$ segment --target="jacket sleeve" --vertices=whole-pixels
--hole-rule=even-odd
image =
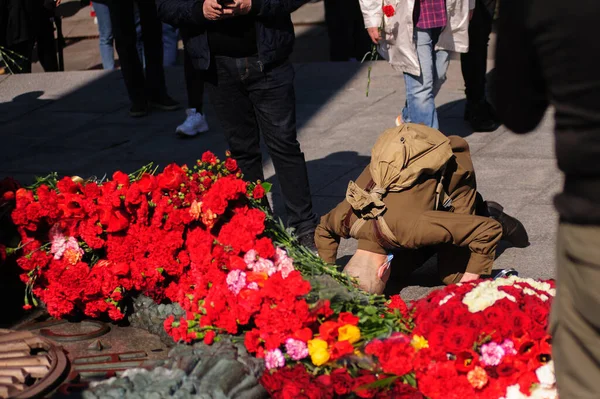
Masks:
[[[252,13],[259,17],[272,17],[285,16],[290,14],[308,2],[310,0],[252,0]]]
[[[340,205],[327,214],[322,217],[320,222],[315,231],[315,244],[316,244],[319,256],[326,262],[331,264],[335,264],[337,257],[337,253],[342,234],[341,229],[341,221],[337,215],[342,204]]]
[[[411,234],[406,243],[401,243],[406,247],[415,249],[442,244],[450,244],[460,247],[468,247],[471,253],[466,271],[472,273],[481,275],[491,272],[495,256],[496,248],[502,234],[502,227],[498,222],[490,218],[439,211],[427,211],[416,222]]]
[[[202,8],[203,0],[156,0],[157,9],[159,18],[161,21],[178,28],[188,25],[193,25],[203,22]]]
[[[531,2],[520,0],[502,0],[498,25],[498,36],[496,50],[496,79],[495,86],[496,94],[495,103],[497,113],[501,121],[511,130],[517,133],[525,133],[534,129],[542,119],[548,106],[544,80],[542,76],[537,57],[537,53],[530,40],[531,34],[526,28],[527,7]]]
[[[382,23],[383,15],[382,4],[381,0],[360,0],[360,7],[362,11],[365,27],[365,28],[380,27]]]

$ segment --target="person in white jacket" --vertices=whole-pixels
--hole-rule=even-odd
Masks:
[[[360,0],[365,26],[373,43],[379,45],[378,52],[397,70],[404,73],[406,89],[406,102],[401,114],[396,119],[396,125],[404,122],[421,123],[439,130],[439,124],[434,99],[445,80],[449,59],[449,50],[465,54],[468,50],[468,25],[476,0]]]

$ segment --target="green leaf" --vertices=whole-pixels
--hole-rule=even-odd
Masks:
[[[377,314],[377,308],[373,306],[367,306],[364,308],[364,312],[369,315],[373,315]]]
[[[261,185],[267,194],[268,193],[270,192],[272,188],[272,184],[268,182],[262,182]]]

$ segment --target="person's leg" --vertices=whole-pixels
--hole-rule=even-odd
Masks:
[[[347,61],[350,57],[350,50],[351,30],[349,30],[349,22],[347,18],[348,13],[346,9],[348,6],[345,2],[352,1],[358,1],[356,0],[324,0],[325,10],[325,15],[329,38],[330,58],[331,61]]]
[[[201,113],[203,109],[204,89],[204,81],[205,71],[195,69],[194,67],[191,58],[188,53],[184,50],[184,72],[188,102],[188,108],[193,109]]]
[[[142,33],[142,28],[140,14],[138,5],[134,1],[134,20],[136,35],[136,47],[138,54],[138,56],[144,70],[146,66],[146,62],[144,52],[144,45]]]
[[[465,82],[465,91],[467,102],[465,109],[465,119],[469,121],[474,131],[494,131],[499,126],[487,101],[485,89],[486,83],[488,44],[490,34],[492,29],[493,17],[482,2],[478,0],[473,17],[469,25],[469,52],[461,54],[461,67],[463,78]]]
[[[492,27],[493,17],[489,13],[481,0],[477,0],[477,5],[474,11],[473,16],[469,24],[469,52],[461,54],[461,68],[463,77],[465,84],[465,93],[468,102],[473,103],[485,102],[485,91],[487,64],[488,42]]]
[[[372,47],[372,42],[366,29],[364,24],[364,20],[359,1],[354,1],[350,10],[348,11],[352,14],[350,16],[352,26],[353,44],[351,56],[353,56],[357,61],[362,61],[366,54],[370,52]]]
[[[102,3],[92,2],[93,6],[98,22],[100,55],[101,57],[103,68],[107,70],[113,70],[115,66],[113,42],[114,44],[112,27],[108,5]]]
[[[217,57],[211,63],[210,78],[206,82],[206,87],[212,105],[223,130],[233,158],[237,161],[246,181],[264,180],[261,151],[259,142],[260,136],[253,105],[241,82],[235,58],[223,57]]]
[[[137,38],[134,19],[134,4],[133,0],[119,0],[109,2],[109,7],[116,47],[119,58],[122,73],[132,106],[131,114],[134,116],[142,116],[146,111],[146,97],[144,79],[144,74],[141,61],[137,51]]]
[[[144,47],[144,51],[146,75],[146,86],[148,98],[153,101],[159,101],[166,96],[166,86],[164,74],[163,61],[162,25],[158,17],[156,5],[154,0],[136,0],[140,14],[140,18],[142,29],[142,36]]]
[[[403,122],[420,123],[437,129],[439,127],[437,113],[434,100],[434,89],[437,76],[434,48],[440,29],[421,29],[415,28],[415,32],[417,48],[421,72],[419,76],[404,73],[406,89],[406,105],[402,113]]]
[[[301,237],[314,231],[318,222],[318,217],[313,212],[311,195],[305,159],[297,139],[294,79],[295,72],[289,59],[281,64],[265,71],[261,71],[256,59],[248,65],[238,65],[240,69],[248,68],[249,75],[246,81],[250,99],[256,111],[256,118],[273,163],[279,181],[288,218],[288,224],[295,229],[297,236]]]
[[[597,287],[600,283],[600,226],[585,226],[560,223],[557,242],[557,292],[554,300],[551,318],[551,331],[553,338],[553,354],[559,397],[565,399],[590,399],[597,398],[600,391],[600,314],[600,291]]]
[[[58,57],[56,45],[56,41],[54,31],[54,25],[51,19],[53,13],[45,9],[41,13],[38,23],[37,46],[37,52],[40,63],[46,72],[58,72]]]
[[[186,111],[186,118],[184,122],[176,128],[176,133],[186,136],[194,136],[209,129],[208,125],[205,118],[202,114],[204,90],[204,79],[205,71],[195,69],[192,62],[191,58],[188,53],[184,50],[184,72],[188,102],[188,108]]]
[[[179,36],[178,30],[174,27],[166,23],[162,23],[162,29],[163,51],[163,66],[167,67],[176,65],[177,59],[177,48]]]

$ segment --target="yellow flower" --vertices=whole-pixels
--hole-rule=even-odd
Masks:
[[[330,358],[330,355],[327,349],[317,349],[310,354],[312,363],[317,366],[320,366],[326,363],[327,363]]]
[[[326,352],[328,345],[328,343],[324,340],[316,338],[316,339],[311,340],[307,341],[309,354],[312,356],[312,354],[318,351],[325,350]]]
[[[346,340],[353,344],[354,343],[360,340],[361,336],[360,329],[353,325],[347,324],[337,329],[339,334],[338,339],[340,341],[344,341]]]
[[[426,348],[429,348],[428,341],[423,337],[418,335],[414,335],[411,341],[411,344],[416,351]]]

